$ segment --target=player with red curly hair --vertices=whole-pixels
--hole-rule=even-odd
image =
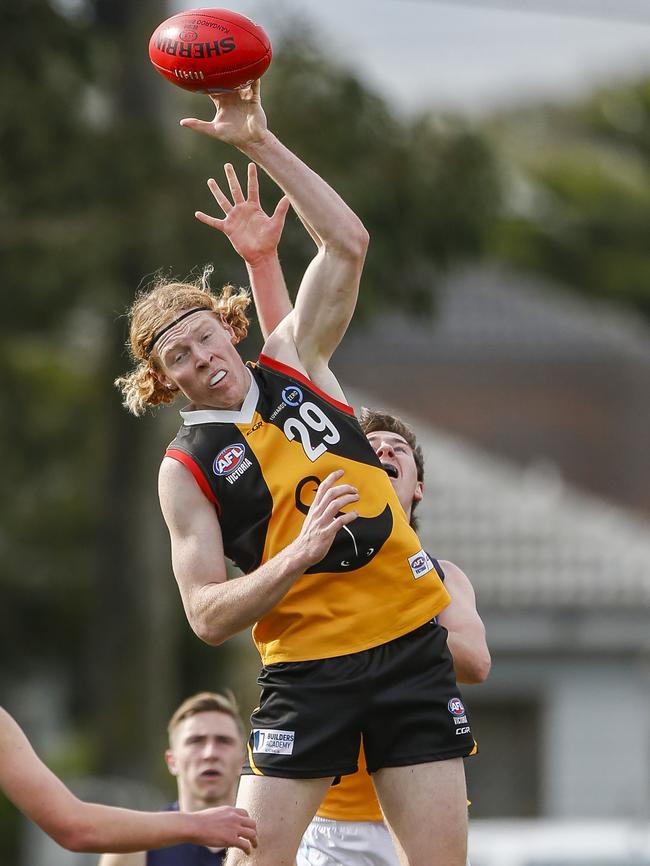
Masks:
[[[369,237],[363,224],[328,184],[291,152],[268,129],[256,84],[251,90],[211,97],[217,110],[213,120],[184,119],[182,125],[232,144],[263,169],[286,194],[269,220],[259,207],[255,169],[250,167],[247,199],[230,165],[226,169],[232,200],[210,179],[209,186],[225,216],[222,220],[197,212],[198,219],[224,232],[246,261],[254,293],[270,291],[282,276],[275,249],[289,201],[317,245],[291,310],[280,310],[257,363],[244,364],[235,347],[240,335],[225,309],[192,286],[174,290],[174,303],[162,308],[156,291],[139,299],[132,311],[131,346],[139,366],[119,383],[132,411],[162,402],[162,395],[182,393],[190,403],[181,410],[182,425],[162,460],[158,495],[171,538],[173,566],[188,620],[199,637],[214,646],[250,626],[262,659],[260,706],[255,710],[237,802],[257,821],[260,846],[249,855],[253,866],[293,864],[301,837],[333,779],[356,771],[361,736],[382,807],[412,866],[465,866],[467,826],[463,757],[475,749],[469,721],[455,722],[462,706],[444,631],[433,618],[450,603],[437,562],[424,551],[385,472],[328,364],[354,312]],[[274,239],[263,255],[249,241],[260,230]],[[244,576],[228,581],[225,558],[236,562]],[[227,855],[229,866],[243,862],[235,849]]]

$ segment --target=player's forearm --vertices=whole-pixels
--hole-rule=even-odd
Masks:
[[[291,311],[292,307],[277,252],[253,263],[246,262],[247,269],[255,305],[262,334],[265,340],[269,335],[286,316]]]
[[[194,631],[205,642],[211,645],[219,645],[229,638],[252,625],[275,607],[309,566],[305,560],[298,542],[294,542],[267,562],[251,573],[226,582],[209,584],[202,587],[193,594],[188,611],[188,617]]]
[[[326,182],[280,142],[268,129],[261,137],[241,148],[245,154],[259,164],[265,171],[287,194],[294,209],[302,220],[323,244],[349,258],[364,257],[368,241],[368,235],[361,221],[340,197]]]
[[[488,677],[491,667],[491,657],[486,643],[484,634],[480,634],[468,636],[462,633],[449,631],[447,641],[452,656],[457,682],[467,684],[478,684],[484,682]]]
[[[147,813],[77,801],[77,810],[69,821],[49,828],[41,823],[42,828],[64,847],[72,851],[101,853],[106,852],[124,853],[141,851],[174,845],[187,841],[194,841],[199,838],[197,816],[190,813],[167,812]]]

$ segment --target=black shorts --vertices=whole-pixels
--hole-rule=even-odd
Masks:
[[[446,643],[447,629],[431,621],[410,633],[386,644],[353,654],[315,661],[274,664],[263,668],[258,681],[262,688],[260,706],[251,716],[251,731],[243,773],[289,778],[315,778],[355,773],[362,736],[369,773],[384,767],[402,766],[466,756],[476,750],[470,723],[456,684],[451,657]]]

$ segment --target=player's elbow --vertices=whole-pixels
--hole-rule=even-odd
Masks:
[[[97,845],[98,841],[96,832],[92,824],[77,819],[73,819],[50,829],[49,833],[54,840],[62,847],[68,850],[76,853],[91,852],[97,852],[101,850]]]
[[[190,618],[190,623],[194,632],[200,640],[210,646],[217,646],[225,642],[228,637],[214,620],[205,616],[197,615]]]
[[[336,237],[325,241],[324,246],[325,250],[336,255],[339,259],[354,263],[362,266],[365,260],[370,238],[369,234],[362,222],[355,217],[352,224],[341,225],[341,229]]]
[[[345,240],[344,251],[351,260],[363,263],[365,259],[369,244],[370,239],[370,235],[361,221],[357,223],[346,236]]]
[[[480,684],[486,681],[491,671],[491,657],[489,652],[486,647],[483,652],[477,654],[468,667],[468,677],[467,682],[471,684]]]

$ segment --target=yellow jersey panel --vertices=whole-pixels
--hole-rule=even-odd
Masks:
[[[415,533],[410,527],[388,477],[359,426],[352,410],[323,394],[303,375],[267,358],[251,368],[251,389],[240,412],[205,410],[183,413],[185,422],[167,453],[188,465],[218,511],[226,553],[246,574],[254,571],[288,546],[299,534],[318,485],[335,469],[345,470],[341,482],[355,486],[361,498],[353,507],[360,517],[339,531],[327,555],[301,575],[280,602],[254,625],[253,636],[264,664],[329,658],[365,650],[403,636],[433,618],[449,603],[449,595]]]

